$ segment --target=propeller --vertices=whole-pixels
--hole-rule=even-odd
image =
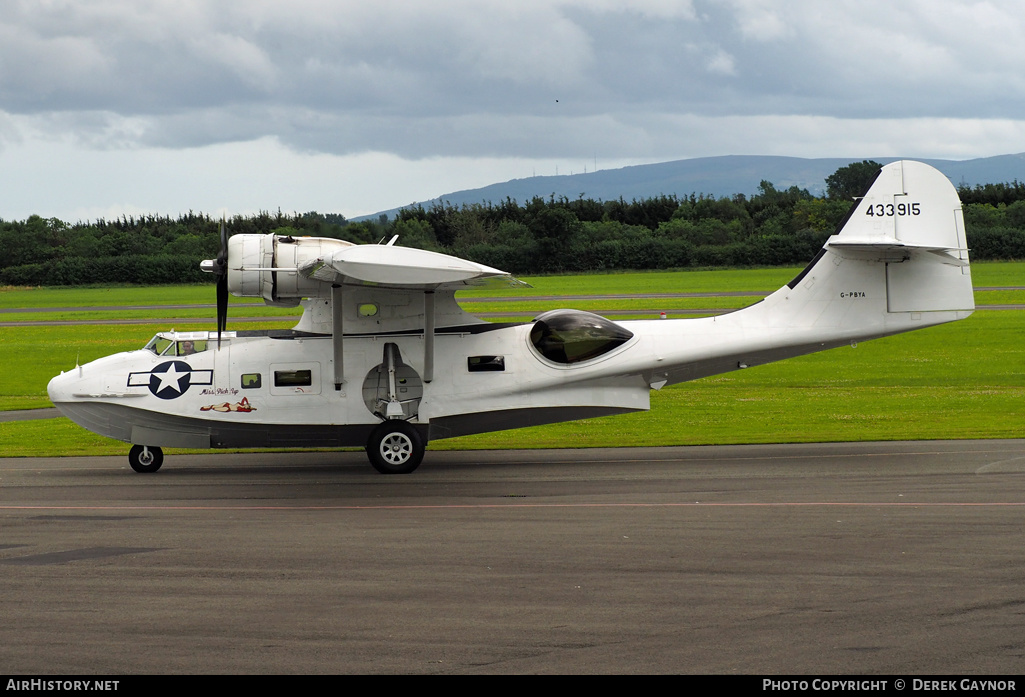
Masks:
[[[217,330],[218,350],[221,346],[221,333],[226,330],[227,313],[229,292],[228,287],[228,238],[223,217],[220,226],[220,239],[221,245],[220,252],[214,263],[213,273],[217,275],[216,295],[217,313]]]

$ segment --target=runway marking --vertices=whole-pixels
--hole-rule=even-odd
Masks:
[[[1025,457],[1019,457],[1010,459],[1003,460],[987,464],[980,467],[976,470],[976,474],[999,473],[1016,473],[1025,470]]]
[[[92,547],[58,552],[44,553],[19,557],[0,559],[0,564],[28,566],[36,566],[62,564],[70,562],[157,551],[162,548],[110,547]]]
[[[648,463],[705,462],[727,463],[736,461],[788,460],[821,459],[819,460],[905,456],[929,456],[979,454],[1011,452],[1019,452],[1021,448],[1000,448],[992,450],[988,449],[953,451],[891,451],[864,453],[843,453],[796,455],[712,456],[664,458],[639,458],[604,460],[586,460],[558,461],[558,464],[606,464],[610,462],[621,463]],[[819,443],[807,443],[805,444],[735,444],[683,446],[664,446],[686,448],[750,448],[779,445],[819,445]],[[498,464],[539,464],[535,461],[520,460],[503,461]],[[640,448],[660,446],[636,446]]]
[[[755,508],[819,507],[891,507],[906,508],[941,507],[1025,507],[1025,502],[781,502],[709,502],[664,503],[534,503],[482,504],[444,504],[402,505],[396,504],[309,506],[148,506],[90,506],[0,505],[0,511],[28,510],[33,511],[53,510],[102,511],[306,511],[361,510],[489,509],[535,508],[643,508],[664,507],[668,508],[697,507],[712,508],[748,507]]]

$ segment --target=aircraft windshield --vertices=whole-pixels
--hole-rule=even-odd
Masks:
[[[555,363],[570,364],[581,362],[603,355],[627,342],[634,334],[607,319],[591,313],[573,310],[556,310],[538,315],[530,332],[530,340],[532,344],[543,357]]]
[[[174,341],[159,334],[151,339],[144,348],[151,351],[157,355],[163,355],[168,349],[174,345]]]
[[[189,333],[185,334],[159,334],[153,337],[144,348],[160,356],[186,356],[208,350],[209,343],[205,333]]]

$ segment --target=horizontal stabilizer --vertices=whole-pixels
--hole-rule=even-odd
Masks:
[[[909,258],[911,253],[915,251],[927,252],[937,255],[943,262],[956,266],[968,266],[967,249],[904,242],[894,238],[878,238],[852,239],[833,235],[827,242],[827,246],[834,249],[860,253],[886,261],[900,262]]]

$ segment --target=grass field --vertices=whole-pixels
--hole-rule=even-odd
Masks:
[[[965,321],[684,384],[653,393],[651,412],[433,442],[430,449],[469,448],[574,447],[910,439],[1025,437],[1025,352],[1020,348],[1025,310],[982,311]],[[770,292],[790,279],[799,269],[771,269],[567,276],[527,279],[535,288],[508,293],[525,299],[521,302],[465,303],[471,312],[541,311],[549,306],[609,310],[666,309],[675,317],[690,308],[741,307],[757,300],[757,296],[658,300],[638,298],[574,301],[529,301],[530,296],[735,291]],[[157,321],[151,325],[1,326],[0,410],[50,406],[44,389],[49,378],[61,370],[114,352],[137,348],[168,324]],[[4,313],[3,320],[58,319],[67,313],[47,312],[42,308],[211,303],[213,285],[151,288],[7,289],[0,291],[0,308],[39,307],[42,313]],[[65,419],[0,423],[0,456],[95,454],[123,454],[127,445],[92,435]],[[993,263],[972,265],[975,286],[1023,286],[1025,264]],[[237,329],[291,325],[245,322],[243,318],[297,312],[233,302],[228,327]],[[1025,290],[976,291],[977,304],[1025,303]],[[212,310],[188,310],[197,314],[195,328],[212,328]],[[95,320],[126,316],[124,312],[81,312],[69,313]],[[475,291],[464,296],[496,297],[495,291]],[[165,317],[181,318],[184,310],[164,310]],[[140,311],[151,318],[155,311]]]
[[[464,291],[457,296],[463,298],[512,296],[526,298],[539,295],[593,295],[613,293],[631,295],[635,294],[677,292],[773,291],[789,281],[800,271],[801,267],[770,267],[753,269],[709,270],[667,272],[663,271],[530,277],[520,279],[530,284],[530,288],[499,290],[492,289]],[[0,288],[0,310],[15,308],[41,308],[116,305],[162,305],[213,304],[215,287],[211,284],[165,286],[77,287],[43,288]],[[1025,262],[978,262],[972,264],[973,281],[976,287],[1025,286]],[[230,304],[264,306],[259,299],[230,297]]]

